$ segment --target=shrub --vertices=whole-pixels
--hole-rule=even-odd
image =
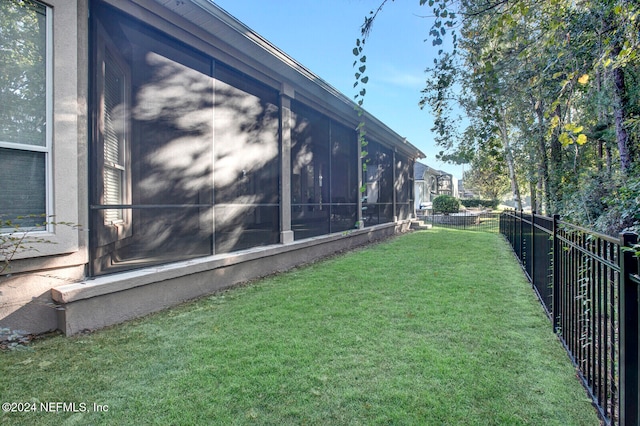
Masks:
[[[595,222],[595,226],[596,230],[614,236],[623,231],[640,232],[640,179],[637,175],[633,175],[603,198],[602,200],[606,207],[603,212]]]
[[[455,197],[448,195],[440,195],[433,200],[433,209],[435,213],[440,212],[446,214],[453,213],[457,213],[459,210],[460,203]]]
[[[477,207],[490,208],[494,210],[498,208],[499,200],[495,200],[473,199],[466,199],[464,200],[460,200],[460,203],[467,208],[473,208]]]

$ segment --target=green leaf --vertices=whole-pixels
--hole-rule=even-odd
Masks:
[[[366,62],[366,56],[367,55],[363,56],[360,58],[360,62],[364,62],[362,63]]]
[[[366,69],[366,65],[364,65],[359,68],[360,73],[364,73]]]
[[[367,76],[363,77],[360,81],[365,84],[367,84],[369,79],[369,78],[370,77]]]
[[[565,133],[563,133],[559,135],[558,139],[564,148],[572,143],[572,139]]]
[[[578,135],[576,142],[579,145],[584,145],[587,141],[587,137],[585,134],[582,134]]]
[[[356,56],[360,55],[359,54],[358,48],[354,48],[353,50],[353,54]]]

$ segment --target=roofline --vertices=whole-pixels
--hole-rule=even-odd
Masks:
[[[273,79],[274,73],[281,78],[274,79],[291,84],[295,89],[296,99],[310,101],[336,116],[347,120],[355,127],[363,120],[369,137],[376,142],[381,143],[401,152],[414,159],[426,158],[424,153],[376,117],[357,105],[354,101],[235,17],[210,0],[129,0],[133,3],[159,16],[171,24],[186,27],[187,22],[200,30],[198,35],[186,28],[181,28],[208,44],[214,46],[216,40],[221,41],[229,48],[230,55],[263,75],[269,73]],[[122,10],[120,0],[103,0]],[[158,10],[158,6],[170,12],[171,16]],[[362,115],[358,117],[357,108],[363,109]],[[219,27],[208,21],[207,17],[211,18]]]

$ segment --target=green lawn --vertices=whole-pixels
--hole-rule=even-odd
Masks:
[[[375,425],[473,425],[599,425],[598,419],[566,355],[506,243],[496,234],[434,229],[409,234],[154,315],[88,335],[43,339],[26,350],[0,353],[0,402],[35,402],[39,411],[41,402],[74,402],[78,412],[86,402],[87,412],[0,413],[0,424],[91,424],[182,425],[208,424]],[[108,412],[93,413],[93,403],[108,407]]]

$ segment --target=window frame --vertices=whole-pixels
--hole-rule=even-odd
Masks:
[[[111,58],[117,67],[124,75],[123,101],[125,105],[125,117],[131,117],[132,78],[130,66],[122,56],[114,42],[110,38],[107,31],[100,23],[96,21],[96,42],[94,84],[95,95],[94,100],[97,117],[97,124],[94,130],[94,136],[96,148],[94,154],[97,169],[96,176],[103,176],[94,183],[95,199],[99,204],[104,205],[105,190],[104,175],[106,166],[105,155],[104,118],[104,102],[106,65],[107,55]],[[100,214],[101,220],[94,223],[96,227],[96,234],[100,245],[111,243],[123,239],[132,235],[132,212],[130,208],[120,208],[122,212],[122,217],[115,221],[107,221],[107,212],[114,209],[102,209]],[[124,139],[122,149],[122,174],[120,206],[131,205],[132,200],[131,179],[131,142],[132,132],[130,119],[125,118],[124,133]]]
[[[54,47],[53,40],[54,36],[53,19],[53,8],[50,6],[39,1],[35,1],[44,8],[45,12],[45,128],[45,146],[22,143],[10,142],[3,141],[0,134],[0,148],[18,151],[36,152],[44,153],[45,183],[44,191],[45,195],[45,208],[43,220],[47,223],[43,226],[21,228],[17,234],[34,233],[40,234],[53,232],[53,226],[51,218],[53,214],[53,128],[54,121],[53,104],[53,87],[54,83],[53,74],[53,53]],[[0,228],[0,233],[8,233],[15,232],[15,229]]]
[[[88,57],[88,34],[85,23],[80,18],[88,15],[88,4],[84,2],[70,2],[66,0],[47,0],[46,4],[40,1],[47,11],[46,61],[47,131],[46,188],[45,202],[48,225],[42,230],[27,230],[27,238],[32,238],[31,248],[14,254],[11,267],[12,273],[26,272],[41,269],[44,264],[47,268],[66,267],[77,267],[76,271],[82,271],[88,259],[87,243],[88,207],[85,201],[89,190],[86,153],[89,127],[88,114],[86,102],[88,98],[88,74],[83,67],[83,58]],[[4,147],[15,148],[16,144],[9,146],[5,142]]]

